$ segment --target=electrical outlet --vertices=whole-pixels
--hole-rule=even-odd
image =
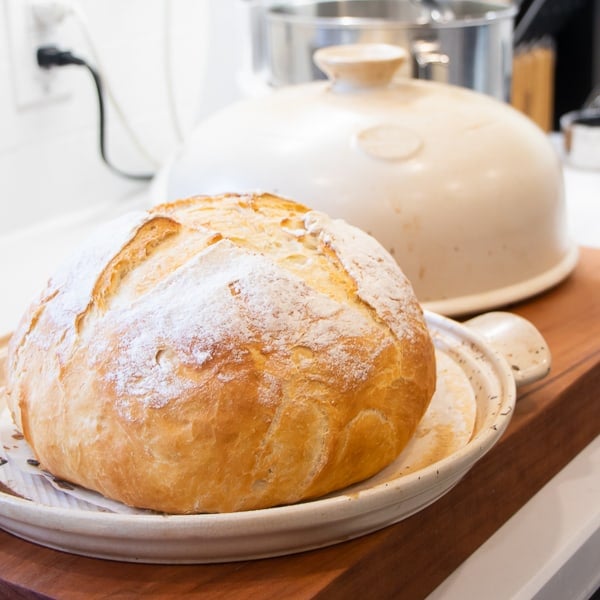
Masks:
[[[12,79],[15,102],[17,108],[28,108],[64,100],[69,96],[65,75],[60,69],[42,69],[37,65],[36,56],[36,50],[41,45],[58,42],[58,25],[47,24],[42,27],[34,19],[32,4],[31,0],[4,0],[6,30],[6,38],[8,42],[9,59]]]

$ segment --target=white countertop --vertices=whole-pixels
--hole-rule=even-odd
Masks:
[[[587,598],[600,583],[600,438],[597,438],[466,561],[437,589],[430,595],[429,600],[445,600],[483,598],[487,600],[564,599]],[[96,224],[126,210],[146,207],[149,201],[147,196],[141,195],[125,204],[104,206],[92,212],[76,214],[55,221],[0,237],[0,279],[2,286],[0,297],[0,337],[12,330],[31,299],[42,289],[46,280],[64,256],[73,250]],[[600,247],[600,172],[582,171],[565,167],[565,178],[568,220],[573,237],[579,245]]]

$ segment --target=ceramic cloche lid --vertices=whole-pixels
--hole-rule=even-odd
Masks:
[[[399,46],[360,44],[319,49],[314,60],[329,75],[329,81],[292,86],[228,106],[200,123],[168,169],[165,194],[169,199],[200,193],[242,192],[260,190],[287,196],[336,217],[340,217],[374,235],[395,256],[426,308],[449,315],[482,311],[531,296],[561,281],[573,269],[578,255],[567,234],[562,173],[559,157],[544,133],[526,117],[504,103],[464,88],[394,76],[406,55]]]

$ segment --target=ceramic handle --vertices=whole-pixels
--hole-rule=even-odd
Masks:
[[[387,86],[400,66],[407,60],[408,54],[403,48],[389,44],[349,44],[338,46],[332,46],[321,48],[314,53],[314,63],[329,77],[335,91],[349,91],[368,88]]]
[[[549,348],[544,338],[531,322],[517,315],[506,312],[489,312],[468,320],[464,324],[484,337],[488,343],[506,359],[510,366],[514,376],[515,382],[518,387],[545,377],[550,370],[551,362],[551,356]]]

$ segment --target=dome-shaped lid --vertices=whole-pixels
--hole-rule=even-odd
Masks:
[[[527,297],[559,282],[573,267],[577,256],[566,235],[562,173],[559,158],[544,133],[526,117],[502,102],[464,88],[394,76],[406,55],[400,47],[379,44],[332,47],[319,50],[314,58],[331,80],[284,88],[265,96],[234,104],[202,122],[173,162],[168,175],[168,198],[193,194],[261,190],[284,195],[345,220],[371,233],[393,254],[413,284],[420,300],[435,311],[454,314],[483,310]]]

